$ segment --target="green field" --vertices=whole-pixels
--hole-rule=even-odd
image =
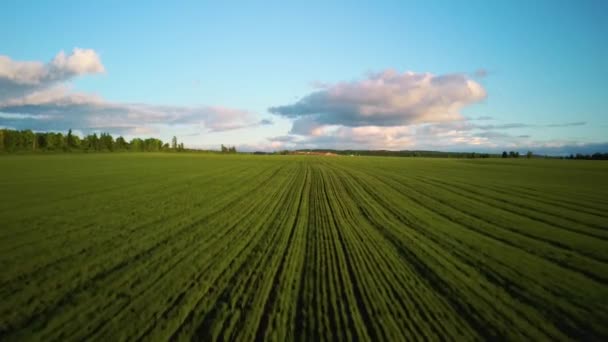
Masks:
[[[396,341],[443,338],[453,340],[501,339],[520,340],[608,340],[608,162],[556,160],[451,159],[173,154],[105,154],[0,156],[0,340],[96,340],[237,339],[306,340],[347,339]]]

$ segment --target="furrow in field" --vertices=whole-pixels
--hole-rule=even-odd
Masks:
[[[562,193],[561,196],[551,196],[546,192],[532,192],[529,188],[521,187],[508,187],[493,185],[486,185],[485,187],[498,193],[504,194],[511,197],[518,197],[523,198],[548,205],[552,208],[562,208],[567,210],[569,214],[578,213],[585,214],[584,219],[580,222],[587,223],[586,220],[594,220],[592,223],[597,226],[601,226],[601,224],[597,224],[596,220],[605,220],[598,222],[603,223],[608,219],[607,208],[602,209],[593,207],[594,203],[584,202],[580,201],[576,202],[569,200],[573,194],[566,194]],[[473,186],[470,182],[464,182],[468,185]]]
[[[118,247],[124,243],[125,238],[137,235],[139,239],[150,232],[149,227],[167,221],[191,211],[192,207],[201,206],[195,202],[187,206],[168,206],[163,198],[171,198],[193,186],[190,184],[183,187],[168,188],[169,192],[158,192],[150,198],[146,198],[148,215],[142,216],[137,225],[127,228],[132,222],[130,211],[118,217],[113,217],[119,229],[103,229],[109,223],[101,221],[97,224],[94,220],[87,218],[77,218],[72,221],[89,222],[85,226],[80,225],[73,229],[68,229],[56,234],[57,238],[45,237],[38,243],[45,243],[44,250],[56,252],[41,253],[41,249],[34,245],[30,247],[31,255],[26,251],[20,251],[21,258],[25,258],[24,262],[20,262],[14,272],[6,272],[3,277],[1,286],[10,288],[9,282],[16,282],[20,284],[32,274],[39,277],[48,271],[54,273],[63,271],[55,268],[59,265],[65,269],[71,267],[68,261],[73,260],[78,263],[88,256],[103,255],[102,251]],[[77,245],[78,249],[67,249],[63,247]],[[240,188],[231,186],[227,191],[233,191]],[[4,260],[5,265],[10,261]],[[201,202],[207,198],[200,198]],[[241,187],[246,184],[239,184]],[[116,209],[121,207],[116,205]],[[96,213],[92,215],[100,216]],[[21,245],[21,249],[26,247]],[[11,262],[16,266],[16,262]]]
[[[129,236],[135,236],[139,239],[145,238],[148,234],[157,233],[152,229],[143,229],[168,220],[178,216],[191,209],[188,207],[176,206],[177,213],[172,214],[162,211],[153,216],[152,220],[145,220],[139,225],[132,227],[128,230],[118,231],[118,234],[106,241],[114,245],[104,245],[97,241],[95,236],[91,237],[92,245],[96,249],[89,254],[93,256],[104,256],[103,250],[124,247],[125,237],[129,243]],[[70,269],[69,263],[61,263],[60,265],[64,270],[53,268],[44,273],[44,268],[36,270],[30,273],[30,279],[26,273],[23,278],[15,278],[17,289],[22,289],[23,281],[31,282],[36,280],[31,277],[31,273],[37,278],[41,278],[47,273],[53,274],[66,271]],[[79,257],[75,261],[82,265],[82,258],[84,257],[81,252],[73,254]],[[12,287],[7,283],[3,283],[2,286],[5,289]],[[40,282],[46,284],[46,279],[42,278]],[[50,257],[52,266],[57,266]],[[86,244],[80,248],[86,250]],[[46,267],[43,263],[40,267]],[[24,270],[29,269],[23,266]],[[235,194],[240,196],[239,192]]]
[[[397,301],[401,301],[404,307],[400,307],[386,301],[386,294],[380,296],[380,292],[391,291],[393,283],[383,281],[386,277],[381,270],[380,265],[386,256],[386,250],[383,251],[381,244],[378,249],[370,249],[376,237],[368,233],[368,228],[365,222],[355,217],[356,203],[346,204],[348,199],[347,192],[343,187],[339,187],[340,190],[333,191],[332,194],[341,194],[332,198],[332,203],[336,203],[335,211],[339,213],[342,223],[338,230],[341,236],[342,247],[346,256],[353,261],[356,276],[361,285],[362,292],[365,292],[371,306],[368,311],[373,312],[373,316],[380,318],[381,325],[375,328],[381,331],[384,339],[399,339],[404,338],[408,339],[421,338],[418,334],[425,328],[419,323],[399,321],[395,318],[404,316],[408,313],[401,311],[405,307],[415,307],[411,302],[404,303],[406,299],[399,296]],[[345,176],[341,174],[339,178],[335,178],[327,185],[335,189],[342,184],[342,180]],[[396,272],[400,268],[394,264],[391,272]]]
[[[518,217],[529,222],[524,225],[525,229],[520,229],[523,233],[534,234],[539,239],[550,241],[561,246],[580,251],[582,253],[602,261],[608,260],[608,254],[602,245],[606,245],[606,232],[587,227],[583,228],[565,228],[565,224],[556,225],[553,219],[548,219],[546,215],[539,216],[538,214],[532,213],[532,209],[523,209],[514,204],[508,204],[495,202],[490,199],[471,192],[462,190],[457,187],[446,185],[443,183],[435,184],[434,182],[420,181],[420,183],[425,183],[442,190],[472,201],[476,201],[480,206],[488,208],[487,213],[495,213],[497,210],[502,213],[514,218]],[[577,227],[576,223],[570,222],[569,227]],[[594,242],[592,245],[588,242]]]
[[[608,336],[608,238],[605,190],[601,187],[607,166],[597,163],[553,163],[549,161],[460,160],[409,158],[333,158],[309,156],[272,156],[161,154],[102,154],[84,156],[35,156],[0,160],[9,181],[0,181],[0,270],[0,340],[77,340],[104,341],[127,340],[493,340],[605,340]]]
[[[268,294],[272,286],[272,280],[279,271],[279,263],[287,247],[289,239],[293,232],[285,227],[293,227],[295,216],[291,214],[297,208],[298,198],[301,194],[302,183],[305,179],[302,168],[289,176],[293,181],[288,185],[280,198],[276,198],[277,205],[269,217],[260,224],[260,234],[264,236],[253,252],[255,257],[249,257],[246,261],[234,275],[230,282],[232,286],[226,289],[220,298],[228,298],[239,314],[237,318],[233,316],[223,324],[216,320],[211,324],[221,329],[218,334],[228,340],[238,339],[251,340],[255,338],[258,326],[264,312],[265,303],[268,299]],[[196,336],[206,335],[205,322],[197,330]],[[214,319],[213,315],[209,315],[210,319]]]
[[[434,319],[433,307],[439,303],[436,296],[431,289],[420,286],[407,286],[412,283],[423,284],[423,280],[418,277],[414,271],[401,262],[397,251],[391,248],[389,242],[372,227],[368,226],[358,210],[357,202],[351,198],[352,192],[350,188],[358,185],[345,182],[346,175],[341,173],[327,184],[335,190],[329,193],[341,194],[332,198],[332,203],[340,204],[334,207],[339,216],[344,219],[338,230],[340,234],[346,256],[353,261],[357,281],[361,283],[361,287],[367,294],[370,305],[367,309],[381,325],[377,328],[383,333],[383,339],[409,339],[438,338],[437,332],[444,330],[443,326]],[[394,279],[404,273],[407,277],[400,280]],[[450,319],[444,319],[444,323],[450,322]],[[417,293],[416,300],[411,294]],[[443,310],[449,308],[444,304]]]
[[[525,252],[535,254],[558,265],[586,275],[599,282],[607,282],[608,265],[585,250],[590,241],[588,237],[573,236],[579,240],[579,245],[572,245],[572,239],[558,239],[549,235],[553,232],[553,227],[547,227],[544,231],[534,233],[541,228],[538,223],[532,225],[523,217],[507,212],[499,212],[479,201],[475,201],[465,196],[448,192],[441,187],[429,186],[421,182],[391,183],[394,187],[407,189],[403,193],[412,192],[416,194],[417,199],[426,198],[431,202],[428,207],[434,208],[438,206],[437,213],[469,229],[507,244],[521,249]],[[480,214],[493,212],[491,219],[486,215]],[[525,230],[518,227],[529,227]]]
[[[304,340],[328,338],[336,338],[336,327],[343,326],[346,320],[342,316],[340,307],[336,304],[336,283],[339,270],[335,264],[335,259],[329,235],[327,231],[329,223],[328,218],[323,216],[325,208],[319,174],[319,170],[315,165],[311,165],[311,180],[309,198],[307,235],[306,240],[306,250],[304,254],[303,267],[295,314],[295,335],[300,337]]]
[[[509,292],[513,295],[520,296],[517,298],[522,298],[521,295],[529,295],[525,298],[534,302],[528,305],[534,306],[537,301],[542,303],[559,301],[559,305],[553,307],[557,315],[565,321],[566,326],[559,327],[564,330],[568,330],[568,333],[576,335],[584,334],[586,328],[582,328],[588,323],[580,320],[580,318],[574,318],[584,314],[583,312],[576,308],[579,305],[571,306],[575,303],[565,303],[556,299],[542,299],[543,296],[549,288],[540,288],[535,292],[540,295],[536,298],[530,288],[518,288],[517,293]],[[496,264],[491,265],[484,271],[489,280],[495,279],[496,275],[491,274],[496,270],[504,269],[502,270],[513,273],[509,282],[510,284],[508,289],[512,290],[513,286],[518,283],[521,276],[516,270],[508,270],[504,264],[500,264],[500,259],[496,259]],[[473,265],[477,268],[487,263],[486,259],[478,259],[485,254],[485,258],[487,258],[495,253],[479,253],[482,251],[478,251],[469,255],[462,255],[461,260],[465,262]],[[494,247],[502,252],[497,254],[503,255],[503,258],[509,254],[506,249],[498,245]],[[471,244],[469,242],[469,249],[473,250],[478,249],[481,245],[477,246],[475,243]],[[458,234],[453,236],[454,239],[461,239],[466,236],[459,232]],[[574,284],[578,284],[588,282],[583,279],[578,279],[572,282]],[[525,257],[529,259],[529,257],[524,254],[510,253],[516,255],[519,255],[518,258]],[[576,295],[576,291],[572,288],[569,290],[571,295]],[[531,279],[539,278],[537,274],[530,274]],[[539,279],[543,279],[553,273],[547,272],[548,274]],[[444,231],[450,235],[454,234],[450,230]],[[470,261],[477,258],[478,260],[475,264]],[[440,212],[435,212],[441,217],[442,213]],[[442,241],[440,236],[438,236],[438,241]],[[531,259],[530,264],[533,264],[534,259]],[[602,296],[600,291],[598,299]],[[501,275],[502,280],[507,279],[502,276]],[[599,312],[601,312],[601,308],[597,308]],[[545,266],[551,269],[550,265]],[[593,302],[588,304],[593,306]],[[434,207],[430,208],[432,212]],[[562,279],[560,285],[564,282]],[[564,312],[571,312],[568,314],[564,313]],[[436,227],[441,227],[441,224]],[[489,247],[484,245],[484,248]],[[417,200],[412,198],[415,202]],[[560,322],[558,320],[554,322]],[[569,276],[571,279],[572,275]]]
[[[448,260],[434,241],[425,236],[424,231],[412,228],[413,224],[409,219],[403,220],[404,216],[396,215],[400,223],[396,223],[393,219],[395,212],[387,209],[387,203],[375,196],[375,191],[368,187],[369,179],[358,178],[358,182],[364,191],[364,195],[358,198],[360,209],[364,214],[366,218],[396,249],[402,256],[403,260],[415,270],[420,278],[438,294],[461,318],[466,320],[470,328],[485,339],[498,336],[501,331],[490,323],[499,312],[493,312],[493,301],[485,296],[479,296],[466,286],[458,286],[459,279],[468,278],[468,274],[461,265],[454,264],[454,260]],[[499,321],[508,321],[508,318],[500,316]],[[470,301],[471,297],[476,298],[476,302]],[[481,308],[484,313],[478,312]],[[465,330],[465,334],[469,333]]]
[[[483,203],[463,196],[446,193],[444,189],[436,187],[429,187],[422,184],[411,185],[412,190],[421,196],[429,198],[446,208],[438,210],[445,217],[479,233],[520,249],[524,252],[534,254],[559,266],[578,272],[599,282],[608,283],[608,263],[586,250],[589,244],[602,244],[602,241],[593,241],[593,238],[576,236],[559,239],[551,235],[553,228],[549,227],[542,231],[538,223],[530,224],[525,217],[506,212],[497,212]],[[494,212],[491,218],[479,213]],[[524,229],[518,227],[529,227]]]
[[[228,209],[212,220],[205,222],[213,229],[192,227],[196,229],[195,233],[185,240],[183,248],[179,249],[183,251],[184,259],[177,264],[164,279],[154,284],[152,288],[146,285],[146,293],[142,293],[134,297],[129,306],[131,312],[123,309],[112,322],[120,322],[122,316],[128,317],[132,316],[132,312],[140,312],[146,308],[147,297],[156,293],[177,293],[183,291],[168,308],[161,314],[159,309],[155,313],[149,312],[145,315],[141,313],[135,319],[145,325],[152,323],[150,328],[144,329],[139,325],[135,325],[129,330],[124,331],[125,335],[139,334],[151,329],[162,331],[166,334],[170,334],[171,330],[170,326],[174,323],[171,319],[173,310],[189,294],[183,287],[189,289],[198,285],[202,276],[199,272],[205,272],[198,268],[208,269],[215,263],[226,266],[220,259],[215,261],[211,258],[222,258],[222,252],[228,247],[221,241],[233,239],[243,234],[242,228],[247,226],[251,214],[264,203],[252,203],[239,201],[237,205],[242,205],[249,209],[236,213],[232,210]],[[176,285],[169,280],[176,278],[170,274],[179,274],[180,270],[191,274],[186,277],[182,288],[173,288],[171,292],[166,286]],[[112,331],[112,324],[104,324],[96,334],[96,338],[105,336]],[[146,267],[141,266],[141,277],[145,277]],[[171,303],[173,298],[169,297],[167,303]],[[210,270],[207,276],[213,276]],[[244,242],[248,240],[243,236]],[[161,259],[159,266],[163,265]],[[195,267],[196,263],[201,266]],[[227,221],[227,217],[232,218]],[[191,244],[197,242],[195,246]],[[229,222],[229,226],[225,225]]]
[[[166,291],[156,291],[150,289],[149,282],[139,282],[132,291],[128,301],[124,304],[124,308],[115,305],[109,308],[105,306],[104,310],[118,310],[118,315],[108,315],[114,317],[109,323],[107,320],[99,320],[104,325],[95,327],[96,321],[89,322],[90,335],[96,338],[113,329],[113,325],[130,316],[137,313],[136,319],[130,318],[133,323],[142,319],[149,319],[145,322],[156,322],[158,318],[158,311],[152,312],[146,304],[144,293],[137,293],[142,285],[145,291],[154,297],[158,297],[158,293],[167,293]],[[213,243],[213,236],[209,236],[210,232],[203,229],[194,229],[190,235],[181,240],[176,240],[172,249],[164,249],[160,251],[150,260],[158,260],[158,267],[151,262],[141,263],[135,269],[135,265],[130,269],[128,275],[117,274],[113,277],[103,280],[108,284],[115,284],[120,288],[128,288],[133,279],[145,278],[147,269],[155,268],[164,266],[166,258],[163,255],[170,257],[180,257],[174,252],[177,250],[191,258],[195,258],[196,254],[189,249],[194,241],[199,241],[205,236],[209,237],[209,241],[203,240],[206,243]],[[232,231],[233,228],[225,229],[228,227],[218,230],[215,234],[219,241],[224,237],[226,233]],[[171,281],[172,277],[168,274],[157,283],[152,284],[156,287],[163,285],[168,281],[174,285],[176,284]],[[227,221],[219,215],[216,221],[208,221],[212,227],[222,227],[222,225],[217,223]],[[191,271],[190,265],[195,259],[190,260],[183,260],[179,263],[186,267],[186,271]],[[141,329],[140,325],[134,324],[122,332],[127,336],[130,329]],[[233,216],[234,219],[232,227],[236,226],[240,220],[238,216]],[[192,277],[186,277],[184,281],[189,282]],[[248,213],[244,212],[241,217],[246,218]],[[140,306],[134,306],[135,301],[139,302]],[[184,247],[179,246],[180,242],[184,244]],[[167,292],[172,293],[178,292],[176,290]],[[208,245],[207,249],[212,252],[211,248]],[[175,272],[172,268],[170,272]],[[63,332],[67,329],[62,328]],[[120,285],[122,281],[124,284]]]
[[[166,173],[156,169],[157,174],[147,175],[143,177],[133,177],[133,170],[128,170],[123,173],[118,173],[114,170],[103,174],[96,173],[83,176],[81,180],[77,177],[69,177],[70,182],[77,184],[79,180],[86,181],[83,191],[80,187],[72,189],[68,188],[68,194],[57,196],[57,194],[64,194],[66,190],[65,178],[54,179],[50,182],[37,181],[36,183],[44,184],[45,190],[53,195],[53,200],[49,201],[45,196],[39,196],[39,193],[32,193],[31,196],[24,197],[22,201],[16,201],[10,206],[0,211],[0,215],[6,216],[26,205],[41,211],[46,210],[48,211],[67,202],[68,205],[75,201],[86,200],[92,195],[88,189],[95,189],[95,193],[99,195],[113,195],[118,192],[123,192],[124,190],[137,189],[142,185],[142,180],[148,179],[150,182],[154,180],[158,181]],[[108,182],[108,178],[118,180],[115,182]],[[126,182],[122,181],[121,175],[126,178]],[[165,177],[164,181],[171,181]],[[53,185],[54,180],[59,182]],[[38,188],[38,184],[32,186]],[[120,184],[115,184],[120,181]]]
[[[372,311],[368,309],[370,305],[370,300],[364,290],[364,286],[357,276],[357,269],[352,260],[345,251],[344,238],[340,231],[350,229],[342,219],[339,204],[335,202],[335,195],[331,186],[332,180],[329,175],[329,167],[318,167],[319,194],[323,196],[320,200],[321,208],[326,213],[320,212],[321,217],[326,218],[323,232],[326,234],[324,241],[330,246],[326,249],[330,252],[331,261],[329,270],[331,289],[331,307],[335,308],[338,324],[344,328],[336,333],[338,339],[353,338],[362,335],[367,335],[373,339],[379,338],[378,331],[379,327],[374,325],[369,316]],[[352,318],[353,314],[358,310],[359,314]]]
[[[261,319],[256,330],[255,339],[259,341],[268,339],[285,340],[290,337],[294,337],[295,326],[293,322],[296,309],[295,305],[297,293],[292,290],[297,288],[302,280],[299,278],[304,260],[300,254],[305,242],[303,238],[308,220],[308,203],[310,191],[310,167],[306,164],[299,166],[304,168],[302,187],[296,196],[297,206],[290,214],[293,219],[288,240],[282,254],[280,263],[271,283],[272,287],[265,302]]]
[[[419,203],[434,211],[439,215],[464,227],[483,235],[517,248],[525,253],[538,254],[538,257],[543,258],[551,262],[558,267],[565,267],[564,262],[559,262],[558,258],[552,259],[550,254],[560,254],[560,245],[551,245],[547,246],[537,245],[537,247],[544,247],[544,253],[537,253],[530,244],[534,242],[529,240],[525,244],[517,245],[516,238],[508,236],[500,238],[493,234],[490,229],[494,227],[501,227],[495,223],[490,221],[476,222],[472,222],[469,220],[463,220],[458,217],[469,216],[468,212],[459,210],[460,208],[450,205],[450,202],[441,200],[442,195],[435,193],[432,189],[426,188],[422,191],[410,187],[409,190],[417,196]],[[578,258],[577,262],[586,265],[590,268],[598,268],[600,273],[596,274],[592,273],[589,269],[576,269],[574,264],[570,265],[573,271],[581,273],[601,283],[605,282],[602,277],[601,272],[607,265],[600,261],[596,261],[583,258]],[[451,203],[458,203],[458,207],[462,206],[465,200],[461,198],[456,201],[451,201]],[[567,250],[561,250],[561,254],[572,253],[571,249],[567,248]],[[527,236],[524,232],[516,231],[518,235]],[[425,205],[425,198],[429,200],[429,205]],[[536,238],[536,241],[551,242]],[[551,253],[546,250],[552,246],[553,246]],[[484,225],[485,222],[491,226]]]
[[[245,242],[249,243],[245,234],[247,231],[241,230],[245,227],[249,227],[250,221],[248,217],[256,213],[256,209],[260,209],[254,205],[251,205],[252,210],[247,210],[241,221],[233,220],[234,224],[232,228],[228,229],[225,228],[221,231],[228,231],[231,235],[225,235],[212,246],[198,245],[194,253],[190,252],[195,258],[191,260],[187,260],[183,263],[189,263],[189,269],[193,272],[181,289],[174,290],[175,293],[180,293],[180,295],[174,298],[170,297],[168,302],[169,304],[160,317],[163,319],[156,318],[152,321],[144,322],[149,327],[139,330],[140,338],[150,338],[151,335],[168,337],[174,330],[176,326],[180,321],[177,316],[188,313],[187,306],[183,305],[184,301],[188,300],[187,296],[198,293],[204,293],[204,291],[197,291],[195,287],[206,286],[207,289],[211,289],[211,284],[217,273],[221,273],[235,264],[234,260],[227,265],[225,259],[225,253],[227,248],[234,247],[221,242],[225,240],[241,239]],[[139,305],[145,307],[145,297]],[[200,258],[197,254],[201,254]],[[153,293],[157,291],[150,291]]]
[[[308,225],[305,230],[303,236],[305,246],[302,257],[302,268],[300,274],[300,279],[296,294],[297,296],[294,319],[295,328],[294,335],[300,337],[300,340],[312,340],[310,330],[313,320],[311,319],[314,315],[312,304],[314,300],[314,288],[316,283],[318,259],[316,251],[316,230],[314,224],[315,217],[313,214],[316,203],[316,195],[313,185],[312,170],[310,173],[310,180],[307,212],[305,212]]]
[[[360,237],[360,241],[366,246],[374,245],[377,240],[376,252],[386,255],[392,255],[391,259],[386,258],[383,265],[376,265],[375,270],[390,270],[390,272],[382,272],[379,277],[395,279],[400,278],[395,281],[387,281],[387,285],[398,288],[395,292],[395,298],[405,308],[410,311],[403,312],[408,319],[413,317],[415,321],[409,323],[416,325],[410,330],[418,330],[422,333],[436,332],[441,336],[459,336],[466,339],[472,339],[471,331],[466,329],[467,325],[458,314],[432,287],[426,284],[424,277],[420,278],[415,269],[411,267],[409,262],[402,263],[399,248],[395,248],[383,225],[373,218],[387,216],[378,210],[377,203],[373,201],[359,184],[362,180],[357,180],[349,176],[345,176],[341,179],[346,183],[345,188],[352,200],[352,206],[358,209],[359,215],[353,217],[355,226],[363,227],[368,226],[364,223],[369,221],[371,231]],[[438,338],[435,334],[425,338]],[[381,241],[374,235],[381,236]],[[409,322],[402,322],[404,326]],[[400,299],[405,296],[407,300]],[[358,232],[364,232],[361,228]],[[373,235],[373,231],[379,233]]]
[[[606,198],[606,192],[601,189],[596,189],[594,186],[583,189],[571,186],[570,182],[552,182],[549,184],[543,184],[543,186],[539,186],[539,184],[529,183],[520,184],[518,187],[527,193],[540,198],[552,199],[561,202],[565,201],[565,202],[575,206],[580,206],[584,204],[587,207],[603,212],[608,208],[608,201]],[[580,177],[579,174],[573,177]],[[567,198],[563,194],[568,194]]]
[[[269,228],[263,226],[264,218],[268,218],[277,213],[282,203],[280,199],[288,194],[291,182],[287,183],[283,182],[283,185],[272,187],[274,193],[266,196],[267,203],[260,206],[250,220],[250,225],[244,225],[241,234],[234,237],[233,245],[226,245],[218,256],[225,260],[230,260],[229,267],[213,276],[214,279],[200,284],[202,288],[196,291],[192,290],[192,295],[183,300],[188,300],[191,304],[185,306],[185,310],[180,310],[178,318],[173,328],[167,329],[167,333],[172,333],[172,338],[182,339],[194,335],[199,327],[207,323],[223,322],[229,303],[225,295],[225,290],[230,289],[229,285],[243,265],[247,264],[250,254],[268,233],[264,232]],[[223,325],[215,328],[220,330]]]
[[[194,180],[204,179],[209,185],[231,169],[221,169],[209,174],[198,174],[174,177],[167,179],[161,175],[151,178],[139,178],[132,184],[121,184],[110,191],[99,191],[96,186],[87,184],[85,188],[95,190],[87,190],[75,198],[71,198],[70,201],[78,201],[80,210],[71,212],[69,217],[65,217],[66,206],[61,199],[46,200],[43,205],[35,205],[31,217],[15,217],[15,231],[7,230],[5,235],[0,236],[0,244],[4,238],[10,239],[12,248],[21,247],[16,243],[21,238],[30,243],[43,242],[54,237],[62,237],[57,231],[57,227],[74,222],[86,222],[91,224],[100,219],[98,210],[102,209],[110,211],[122,208],[137,207],[142,203],[133,203],[145,195],[147,203],[156,203],[161,204],[165,191],[175,192],[180,188],[185,188]],[[53,191],[46,188],[45,192],[52,196]],[[44,217],[45,221],[40,223],[40,217]],[[137,211],[149,209],[146,206]],[[1,253],[7,253],[11,250],[3,251]],[[38,194],[42,197],[47,197],[46,195]],[[247,171],[241,169],[241,173]],[[86,210],[90,208],[95,210]]]
[[[303,318],[306,320],[305,327],[305,339],[321,340],[322,338],[331,339],[335,332],[335,323],[334,308],[331,302],[332,290],[329,278],[331,272],[329,268],[332,252],[328,239],[326,230],[329,228],[325,227],[330,224],[326,215],[324,200],[318,168],[313,166],[311,175],[312,179],[311,190],[312,197],[311,201],[312,203],[309,215],[313,234],[313,240],[312,251],[314,255],[314,264],[312,267],[313,277],[313,281],[305,291],[310,294],[310,302],[305,303],[306,316]]]
[[[444,284],[445,288],[439,286],[437,290],[448,298],[456,310],[462,313],[482,336],[502,335],[508,331],[508,326],[502,325],[506,322],[524,324],[524,328],[518,330],[541,336],[546,333],[556,334],[555,330],[548,332],[535,331],[533,327],[540,325],[526,321],[530,320],[539,322],[543,319],[532,311],[524,315],[522,311],[513,306],[507,294],[496,285],[487,282],[482,288],[487,290],[478,293],[478,287],[469,287],[469,279],[474,276],[479,277],[479,272],[467,259],[463,259],[456,254],[462,247],[457,244],[442,246],[446,242],[453,242],[441,235],[433,236],[432,230],[423,226],[419,220],[425,217],[420,210],[411,207],[406,210],[401,206],[400,212],[390,209],[392,204],[379,197],[374,196],[374,190],[368,189],[369,193],[385,208],[389,208],[391,213],[402,219],[405,224],[415,229],[419,234],[407,237],[413,233],[408,230],[397,230],[389,233],[392,241],[403,240],[405,244],[403,251],[425,277],[432,279],[431,283],[434,284],[444,277],[451,280]],[[495,311],[494,306],[497,298],[501,298],[502,304],[516,311]],[[385,196],[390,193],[379,184],[375,184],[373,189],[382,190]],[[394,224],[383,223],[380,227],[389,227]],[[418,251],[405,248],[417,247]],[[498,293],[503,293],[495,299]],[[505,314],[508,316],[497,318]],[[485,298],[485,303],[480,299]],[[423,255],[417,256],[418,252]],[[494,314],[498,316],[493,319]],[[446,288],[450,292],[445,292]]]
[[[38,316],[42,320],[49,315],[46,311],[54,308],[61,309],[64,305],[73,301],[72,299],[78,292],[91,287],[94,283],[111,275],[118,271],[123,271],[135,261],[142,260],[144,256],[150,256],[156,251],[168,245],[177,238],[189,232],[189,228],[208,220],[211,217],[204,217],[192,222],[189,217],[184,220],[186,224],[177,230],[167,229],[160,230],[163,234],[148,235],[136,242],[138,247],[143,249],[133,249],[132,246],[125,244],[118,250],[116,254],[106,255],[106,261],[98,260],[93,260],[96,263],[87,268],[90,270],[100,269],[99,273],[92,271],[83,274],[77,269],[71,270],[78,272],[82,280],[72,280],[70,283],[71,287],[56,288],[45,283],[46,289],[60,293],[65,293],[62,298],[57,297],[57,304],[45,305],[46,309],[42,312],[30,314],[29,322],[36,321]],[[272,179],[272,175],[279,171],[275,169],[269,177],[250,191],[252,193]],[[231,203],[236,203],[241,198],[248,195],[248,193],[238,193]],[[11,300],[18,300],[18,296],[12,296]],[[49,292],[45,298],[53,298]],[[231,206],[230,201],[228,204],[224,204],[227,208]],[[221,209],[215,213],[221,213]],[[10,324],[14,330],[14,324]]]
[[[451,186],[445,185],[448,183],[442,182],[440,184],[428,183],[430,181],[416,178],[414,182],[399,181],[399,178],[385,175],[384,179],[395,182],[401,186],[425,186],[421,183],[427,183],[431,185],[435,188],[443,189],[463,197],[458,200],[452,201],[456,206],[460,204],[459,200],[463,198],[477,201],[480,207],[488,207],[488,210],[478,210],[479,213],[494,213],[499,209],[504,217],[505,212],[511,213],[511,218],[528,219],[528,220],[537,221],[533,223],[529,222],[522,224],[520,222],[512,229],[517,229],[518,226],[523,226],[528,228],[524,231],[520,229],[521,233],[529,235],[540,229],[543,230],[535,234],[535,238],[544,240],[548,243],[558,244],[564,248],[564,243],[575,244],[567,248],[575,250],[577,241],[579,245],[578,251],[590,257],[602,260],[598,253],[602,253],[605,249],[601,248],[589,251],[589,248],[595,246],[589,246],[589,233],[582,232],[579,230],[555,231],[554,225],[549,222],[541,221],[534,217],[523,215],[518,211],[513,209],[495,205],[495,203],[489,203],[487,198],[478,197],[470,192],[464,192],[456,190]],[[562,235],[569,235],[563,238]]]
[[[578,222],[555,211],[549,210],[543,206],[538,206],[521,199],[517,201],[512,200],[507,196],[500,196],[493,192],[477,188],[473,188],[459,183],[447,183],[433,178],[432,182],[449,187],[453,191],[466,192],[469,197],[478,199],[488,204],[500,209],[510,211],[535,221],[552,225],[561,229],[603,240],[608,240],[608,231],[598,226]]]

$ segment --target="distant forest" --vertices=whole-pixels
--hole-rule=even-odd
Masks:
[[[58,152],[81,151],[86,152],[90,151],[109,152],[117,151],[150,152],[170,151],[175,152],[187,151],[214,152],[218,151],[207,151],[186,149],[183,143],[179,143],[175,135],[170,143],[154,138],[141,139],[135,138],[128,141],[121,136],[115,138],[109,133],[92,134],[81,137],[72,133],[71,128],[66,135],[58,132],[34,132],[30,130],[19,130],[0,129],[0,152],[36,152],[53,151]],[[520,153],[512,151],[499,154],[468,152],[449,152],[418,150],[404,150],[400,151],[382,150],[345,150],[323,149],[301,149],[292,151],[286,150],[271,152],[253,152],[253,154],[267,155],[272,154],[300,154],[309,152],[315,154],[329,153],[337,155],[358,156],[423,157],[452,158],[520,158]],[[580,154],[571,154],[567,156],[539,156],[529,151],[521,158],[549,158],[591,160],[608,160],[608,153]],[[227,154],[237,153],[236,146],[226,146],[222,144],[219,152]]]
[[[420,150],[414,151],[402,150],[404,151],[378,150],[344,150],[322,149],[303,149],[296,152],[305,152],[322,153],[327,152],[342,155],[365,156],[384,156],[407,157],[438,157],[443,158],[447,157],[460,158],[484,158],[497,157],[500,155],[493,155],[486,153],[478,153],[474,152],[470,153],[462,152],[451,152],[429,151]]]
[[[519,152],[513,151],[503,151],[502,154],[497,154],[470,152],[448,152],[421,150],[403,150],[399,151],[383,150],[345,150],[323,149],[301,149],[293,152],[286,150],[278,152],[280,154],[304,153],[308,152],[313,153],[329,153],[338,155],[357,156],[382,156],[405,157],[425,157],[448,158],[545,158],[568,159],[599,160],[608,160],[608,153],[580,154],[565,156],[552,156],[536,155],[531,150],[521,156]],[[263,152],[254,152],[257,154],[268,154]]]
[[[128,141],[121,136],[115,138],[108,133],[94,134],[87,135],[82,138],[72,133],[71,128],[66,135],[54,132],[39,132],[35,133],[30,130],[24,130],[20,131],[14,130],[0,129],[0,151],[7,152],[36,151],[57,151],[61,152],[74,151],[107,151],[105,152],[117,151],[152,152],[165,151],[185,151],[184,143],[178,143],[177,138],[173,137],[171,144],[165,143],[160,139],[152,138],[143,139],[135,138]]]

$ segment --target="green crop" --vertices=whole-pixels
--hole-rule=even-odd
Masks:
[[[608,163],[603,161],[485,159],[481,160],[365,157],[275,156],[139,153],[104,154],[14,155],[0,158],[0,340],[253,340],[514,340],[607,340],[608,334]]]

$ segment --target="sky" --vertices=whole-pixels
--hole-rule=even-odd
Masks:
[[[174,135],[188,147],[218,149],[221,143],[246,151],[309,148],[470,151],[530,150],[550,154],[608,151],[608,26],[606,1],[332,1],[278,2],[231,1],[215,2],[193,1],[5,1],[0,4],[0,127],[45,131],[106,132],[127,137],[158,137],[168,142]]]

